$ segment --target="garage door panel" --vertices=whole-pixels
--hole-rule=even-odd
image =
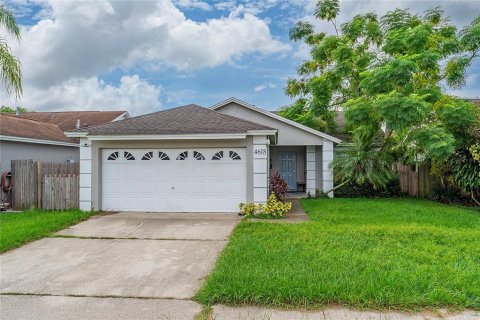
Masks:
[[[163,149],[103,150],[102,157],[102,209],[107,210],[117,210],[163,212],[234,212],[238,211],[238,203],[245,202],[246,194],[246,168],[245,149],[239,148],[230,149],[220,148],[211,148],[207,149]],[[211,160],[219,151],[223,151],[223,158],[216,160]],[[184,154],[185,150],[189,156],[184,160],[176,160],[180,154]],[[234,151],[236,159],[240,156],[241,160],[233,160],[230,156],[230,151]],[[118,157],[113,160],[108,160],[111,155],[118,152]]]

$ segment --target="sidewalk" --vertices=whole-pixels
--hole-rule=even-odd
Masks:
[[[417,313],[366,311],[353,310],[339,307],[337,308],[333,307],[324,309],[319,311],[295,310],[281,310],[259,307],[250,306],[232,307],[221,305],[215,305],[213,309],[210,319],[221,320],[317,320],[397,320],[476,320],[480,319],[480,312],[471,310],[456,312],[449,312],[443,309],[436,312],[423,312]]]

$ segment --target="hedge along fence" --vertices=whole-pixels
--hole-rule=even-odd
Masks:
[[[33,207],[54,210],[59,210],[75,208],[79,208],[79,163],[45,163],[41,161],[31,160],[12,160],[11,163],[13,181],[12,196],[12,206],[14,210],[25,210]]]

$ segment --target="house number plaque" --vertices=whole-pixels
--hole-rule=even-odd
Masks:
[[[266,146],[254,146],[253,151],[254,158],[266,158],[267,156],[267,150]]]

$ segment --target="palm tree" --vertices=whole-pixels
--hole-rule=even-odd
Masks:
[[[3,85],[8,96],[14,91],[17,98],[19,98],[22,94],[22,78],[20,66],[20,61],[14,56],[13,56],[10,48],[7,43],[5,38],[0,34],[0,78]],[[21,37],[19,26],[18,28],[14,14],[3,5],[0,5],[0,27],[2,27],[12,36],[19,42]]]

